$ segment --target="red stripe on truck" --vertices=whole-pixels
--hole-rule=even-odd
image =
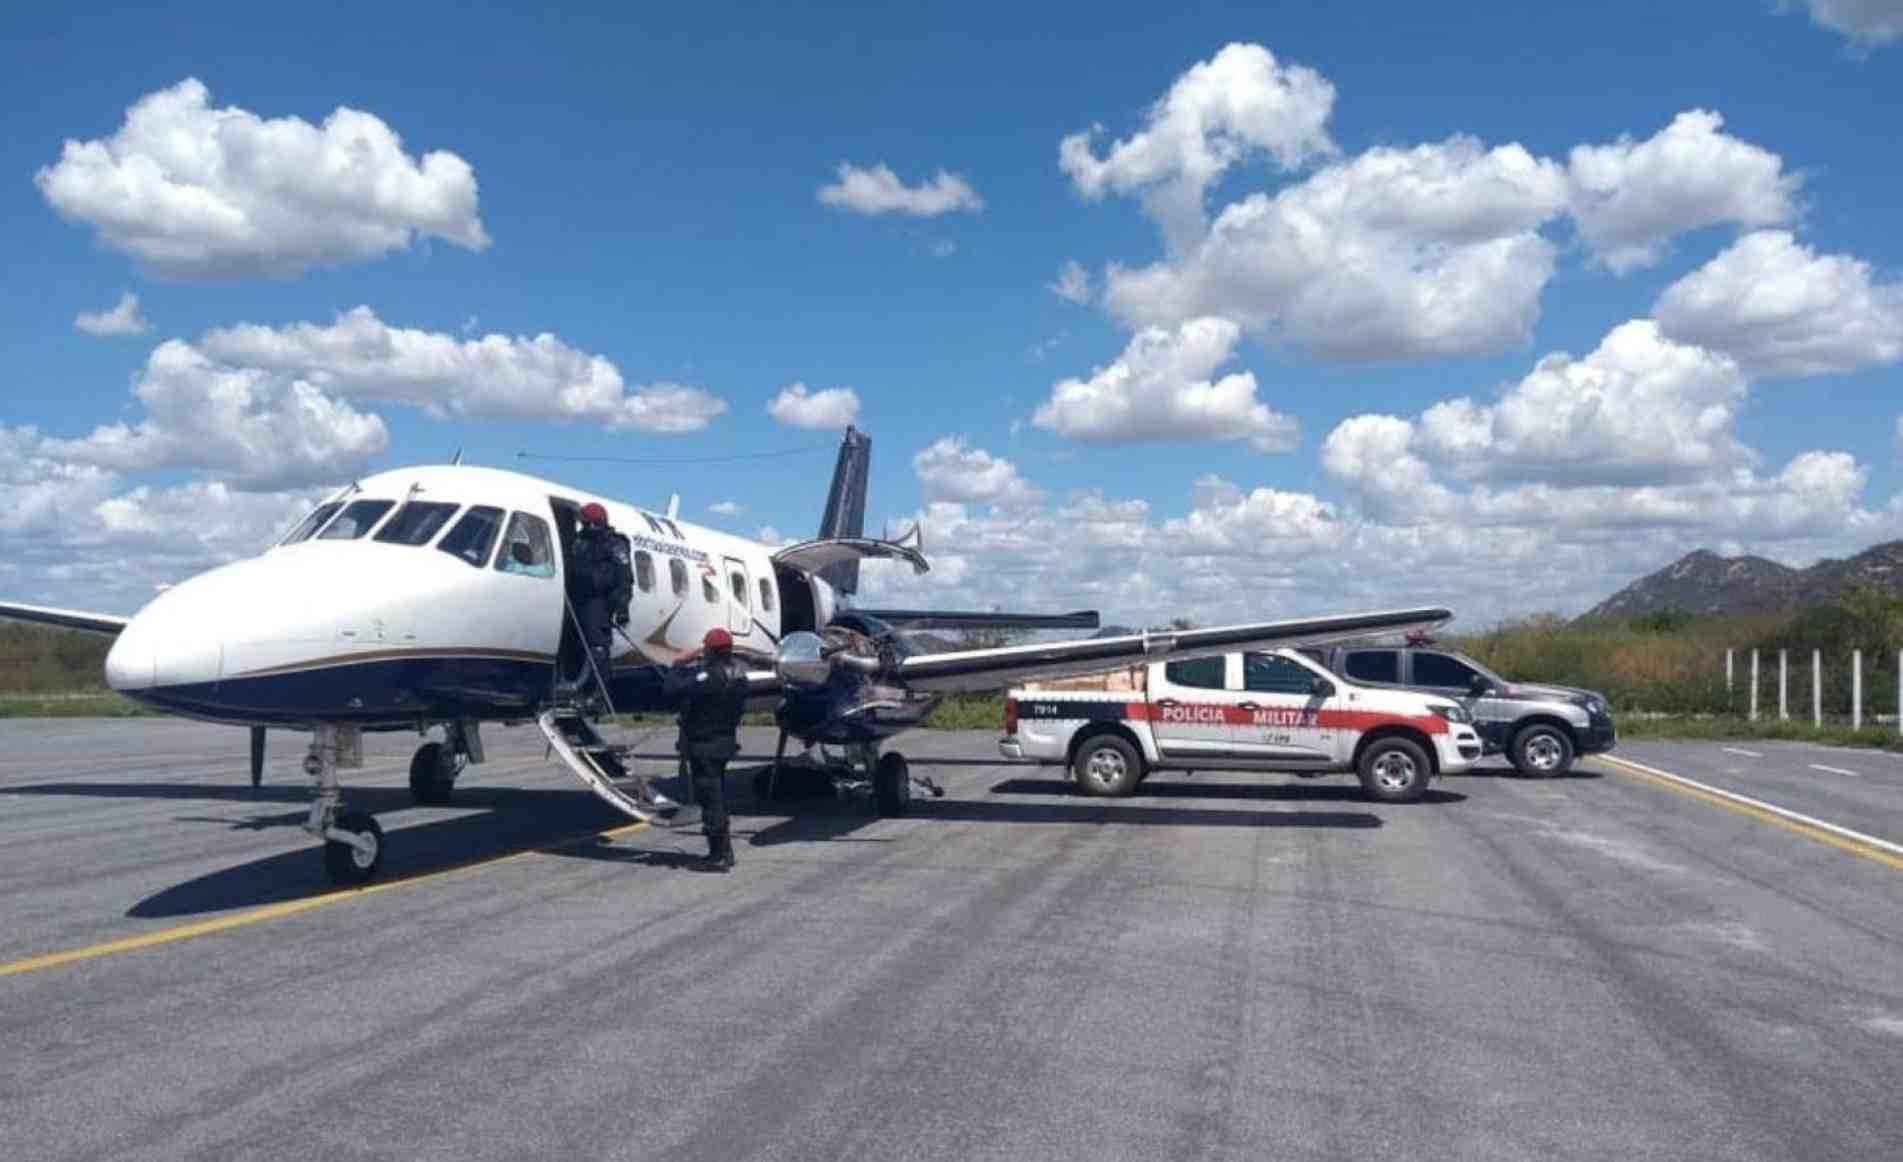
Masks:
[[[1133,700],[1125,705],[1125,714],[1130,720],[1157,723],[1221,726],[1249,726],[1334,729],[1364,732],[1386,725],[1406,725],[1430,735],[1448,733],[1448,722],[1436,715],[1413,716],[1383,711],[1264,707],[1253,710],[1229,703],[1175,702],[1169,706]]]

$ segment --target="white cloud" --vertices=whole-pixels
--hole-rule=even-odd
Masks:
[[[80,332],[99,337],[124,336],[145,334],[151,330],[151,325],[140,313],[138,295],[125,291],[112,308],[98,312],[81,312],[74,318],[74,325]]]
[[[1037,501],[1039,494],[1020,474],[1015,465],[982,449],[967,446],[962,436],[947,435],[916,453],[911,461],[927,502],[986,503],[1006,507],[1016,507]]]
[[[1333,86],[1317,72],[1301,65],[1283,65],[1261,45],[1231,43],[1210,59],[1191,66],[1149,110],[1143,130],[1113,143],[1100,159],[1091,146],[1100,129],[1068,136],[1060,143],[1059,162],[1081,196],[1095,199],[1109,192],[1143,194],[1146,208],[1175,246],[1190,246],[1203,230],[1204,192],[1233,165],[1264,151],[1284,170],[1336,151],[1325,129],[1336,97]]]
[[[1580,145],[1570,152],[1568,174],[1572,189],[1572,212],[1580,234],[1599,260],[1617,273],[1655,264],[1663,255],[1666,243],[1679,233],[1726,222],[1755,227],[1785,221],[1795,214],[1795,197],[1801,178],[1784,172],[1779,155],[1722,132],[1723,117],[1708,110],[1680,112],[1668,126],[1642,143],[1625,136],[1610,145]]]
[[[793,427],[810,430],[829,430],[842,428],[856,422],[861,401],[850,387],[836,387],[810,391],[804,383],[797,382],[784,388],[768,402],[767,411],[773,419]]]
[[[1561,169],[1514,144],[1488,149],[1472,138],[1459,137],[1406,149],[1376,148],[1271,195],[1257,192],[1225,208],[1196,248],[1143,269],[1110,268],[1104,297],[1110,310],[1132,326],[1163,325],[1200,315],[1218,315],[1329,357],[1359,361],[1484,353],[1527,341],[1538,317],[1540,293],[1552,275],[1557,249],[1536,230],[1565,209],[1566,188]]]
[[[1300,434],[1295,419],[1275,412],[1256,398],[1256,380],[1251,372],[1241,371],[1215,378],[1216,369],[1232,360],[1241,331],[1235,323],[1219,318],[1194,318],[1173,329],[1149,328],[1136,333],[1117,360],[1095,370],[1089,379],[1067,379],[1056,384],[1049,399],[1034,412],[1032,423],[1059,435],[1092,442],[1115,443],[1192,439],[1247,439],[1258,451],[1290,451]]]
[[[1707,350],[1665,340],[1652,320],[1633,320],[1613,329],[1593,352],[1577,360],[1561,352],[1545,357],[1493,405],[1462,397],[1434,405],[1420,418],[1418,448],[1462,478],[1496,477],[1564,483],[1662,481],[1701,477],[1751,461],[1750,453],[1734,440],[1730,429],[1746,394],[1746,379],[1734,361]]]
[[[208,356],[227,364],[307,381],[337,397],[418,407],[434,417],[593,423],[612,430],[675,433],[702,430],[728,406],[700,387],[663,382],[628,389],[617,367],[605,357],[580,351],[547,331],[532,337],[491,333],[474,339],[387,325],[367,306],[358,306],[327,325],[300,323],[277,328],[248,324],[208,332],[199,343]]]
[[[820,188],[818,198],[825,205],[865,215],[895,213],[927,218],[958,211],[977,212],[984,208],[984,201],[962,177],[940,170],[931,179],[916,186],[907,186],[890,167],[882,163],[868,169],[842,161],[837,169],[838,181]]]
[[[94,228],[103,243],[167,278],[210,279],[293,275],[307,268],[371,259],[408,247],[419,237],[437,238],[473,250],[490,243],[477,214],[477,185],[471,166],[456,154],[438,150],[413,159],[391,127],[372,114],[339,106],[317,127],[294,116],[267,120],[237,107],[212,108],[207,88],[195,78],[141,97],[112,136],[93,141],[66,141],[59,161],[38,171],[34,180],[47,201],[63,218]]]
[[[1047,286],[1058,297],[1073,304],[1087,305],[1093,297],[1093,288],[1090,273],[1077,260],[1067,260],[1060,270],[1057,278]]]
[[[1741,238],[1701,268],[1668,287],[1653,309],[1663,331],[1673,338],[1725,351],[1756,375],[1811,375],[1843,372],[1897,362],[1903,355],[1903,284],[1874,285],[1870,265],[1847,255],[1821,255],[1797,242],[1788,231],[1759,231]]]
[[[1891,43],[1903,37],[1903,4],[1896,0],[1805,0],[1814,23],[1842,34],[1858,46],[1873,47]]]
[[[272,489],[332,480],[361,472],[387,446],[388,433],[380,417],[359,412],[306,380],[290,379],[256,368],[224,364],[182,340],[168,340],[152,352],[133,389],[146,414],[137,422],[102,425],[80,440],[47,439],[44,450],[53,457],[119,472],[174,468],[195,468],[216,472],[252,489]]]
[[[708,506],[708,510],[717,515],[730,517],[742,514],[746,510],[743,506],[732,500],[722,500]]]

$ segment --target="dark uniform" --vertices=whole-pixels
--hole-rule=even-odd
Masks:
[[[706,866],[722,871],[734,864],[724,790],[725,768],[738,751],[737,728],[744,713],[747,694],[746,669],[726,647],[716,646],[716,636],[729,642],[723,630],[710,633],[707,647],[690,666],[678,664],[666,674],[666,693],[679,704],[680,750],[688,766],[694,799],[703,809],[703,821],[709,849]]]
[[[588,519],[588,509],[599,508],[591,504],[584,512],[584,520],[571,550],[568,589],[586,648],[604,686],[610,681],[613,649],[612,634],[614,625],[626,625],[634,583],[629,540],[606,523],[605,511],[597,522]],[[598,691],[593,674],[585,670],[580,676],[581,688]]]

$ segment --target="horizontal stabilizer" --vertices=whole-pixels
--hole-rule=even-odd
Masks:
[[[851,611],[901,629],[1023,629],[1027,630],[1098,629],[1101,620],[1097,611],[1088,610],[1059,614],[1025,614],[1001,612],[868,609],[855,606]]]
[[[131,619],[124,617],[13,603],[0,603],[0,618],[30,622],[115,636],[123,630]]]

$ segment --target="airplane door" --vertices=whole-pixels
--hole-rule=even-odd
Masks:
[[[728,628],[733,637],[740,638],[750,634],[752,627],[752,618],[750,594],[750,578],[746,563],[736,558],[728,557],[723,559],[726,581],[728,612]]]
[[[1231,687],[1231,655],[1170,662],[1155,670],[1147,691],[1151,727],[1160,753],[1173,758],[1234,755],[1238,741],[1239,702],[1246,696]]]
[[[1244,655],[1242,681],[1245,697],[1240,707],[1248,717],[1248,725],[1242,728],[1242,749],[1248,756],[1307,764],[1321,764],[1334,762],[1337,730],[1325,724],[1322,712],[1327,703],[1327,690],[1317,685],[1324,679],[1292,659],[1275,653],[1253,652]]]

